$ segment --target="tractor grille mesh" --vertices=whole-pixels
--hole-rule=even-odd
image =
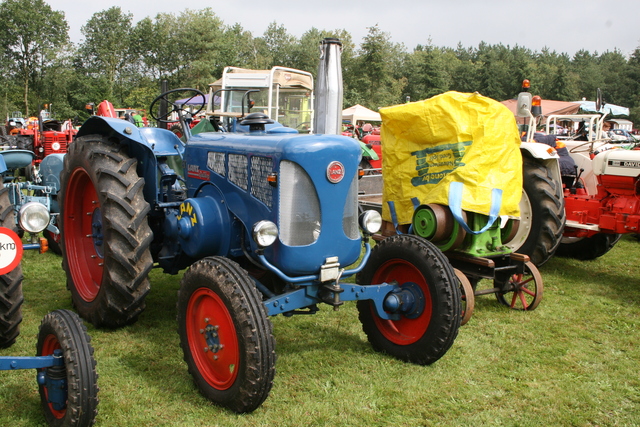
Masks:
[[[222,176],[226,176],[225,169],[225,153],[217,152],[209,152],[208,155],[207,164],[208,168],[212,170],[216,173]]]
[[[321,216],[319,199],[313,182],[305,170],[297,164],[292,162],[283,160],[280,164],[279,189],[279,218],[278,227],[280,231],[280,239],[285,245],[294,246],[310,245],[318,239],[321,229]]]
[[[267,180],[268,175],[273,172],[273,159],[266,157],[253,156],[251,159],[251,194],[266,205],[267,207],[272,208],[273,200],[273,189],[269,184]]]
[[[242,189],[247,190],[248,186],[248,160],[246,155],[229,154],[229,174],[228,179],[233,183]]]
[[[343,214],[343,230],[350,239],[356,239],[360,237],[358,223],[358,180],[356,175],[352,181],[346,201]]]

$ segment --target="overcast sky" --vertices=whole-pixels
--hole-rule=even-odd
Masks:
[[[640,44],[640,0],[601,1],[597,0],[534,0],[527,2],[516,0],[329,0],[321,1],[243,0],[208,0],[181,3],[175,0],[92,0],[80,2],[76,0],[44,0],[55,10],[63,11],[70,26],[70,38],[77,43],[82,40],[81,28],[94,13],[116,6],[134,15],[134,23],[147,16],[154,18],[158,12],[179,14],[183,5],[194,10],[211,7],[227,26],[237,23],[257,37],[262,35],[269,24],[274,21],[284,26],[290,34],[299,37],[312,27],[322,30],[344,29],[350,32],[355,43],[359,45],[371,26],[378,24],[380,29],[390,34],[393,42],[403,43],[410,51],[419,44],[426,45],[430,41],[434,46],[455,48],[459,42],[465,47],[477,47],[481,41],[491,44],[518,45],[538,52],[546,46],[551,50],[572,55],[580,49],[601,53],[618,49],[625,55],[631,54]]]

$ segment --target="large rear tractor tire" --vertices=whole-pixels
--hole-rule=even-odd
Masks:
[[[19,326],[22,320],[22,313],[21,309],[23,301],[22,283],[23,277],[21,263],[10,272],[0,276],[0,348],[8,348],[14,343],[20,332]],[[0,226],[18,232],[15,220],[15,212],[9,198],[9,191],[0,181]]]
[[[405,287],[416,290],[421,294],[419,300],[423,302],[423,308],[418,312],[409,316],[401,315],[399,320],[386,320],[379,317],[372,302],[364,300],[358,302],[359,317],[364,331],[375,350],[386,353],[402,360],[422,365],[428,365],[440,359],[449,349],[457,336],[461,321],[461,297],[458,279],[447,259],[432,243],[418,236],[404,234],[386,238],[376,245],[365,267],[358,277],[358,283],[365,285],[397,282],[401,289]]]
[[[556,255],[567,258],[572,258],[580,260],[592,260],[602,256],[611,250],[621,237],[621,234],[614,234],[598,233],[593,236],[566,243],[561,243],[556,251]]]
[[[97,135],[79,137],[70,147],[64,159],[64,168],[61,176],[60,207],[59,223],[62,236],[61,245],[63,260],[62,264],[67,276],[67,287],[71,292],[73,303],[79,314],[95,326],[115,328],[134,323],[145,308],[145,298],[150,288],[148,275],[153,263],[149,247],[153,237],[147,218],[150,208],[143,196],[144,181],[136,171],[137,161],[129,156],[122,145]]]
[[[276,356],[272,325],[261,297],[248,273],[234,262],[222,257],[211,257],[202,259],[191,265],[183,277],[178,295],[177,311],[180,342],[189,371],[201,393],[211,401],[238,413],[251,412],[261,405],[271,391],[275,370]]]
[[[523,158],[523,194],[520,204],[521,219],[517,231],[509,241],[503,243],[515,252],[528,255],[532,263],[537,266],[541,266],[550,259],[560,244],[566,219],[565,207],[562,183],[554,180],[550,170],[543,165],[530,159]]]

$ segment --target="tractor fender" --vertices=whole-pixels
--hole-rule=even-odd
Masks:
[[[534,142],[521,142],[521,146],[520,146],[523,157],[527,157],[532,159],[549,170],[555,182],[561,182],[561,175],[559,163],[559,156],[553,148],[545,144]]]
[[[77,137],[93,134],[98,134],[110,137],[115,137],[121,140],[129,140],[149,149],[153,153],[154,157],[163,156],[172,156],[181,155],[184,151],[184,143],[172,132],[166,129],[147,127],[137,127],[133,124],[125,120],[113,118],[97,116],[92,116],[81,127],[78,132]]]
[[[224,196],[216,186],[208,184],[201,187],[196,197],[186,199],[182,202],[176,215],[176,234],[182,250],[189,256],[195,259],[200,259],[207,256],[227,256],[233,244],[232,240],[233,236],[230,213],[226,207]]]
[[[174,133],[166,129],[146,127],[139,128],[127,121],[120,119],[97,116],[91,116],[82,126],[78,132],[77,137],[88,135],[100,135],[109,139],[116,139],[128,148],[129,155],[138,160],[138,174],[145,179],[144,196],[149,203],[155,203],[157,199],[159,186],[158,179],[158,157],[167,157],[178,156],[182,159],[185,149],[185,145]],[[179,175],[182,171],[176,171]]]

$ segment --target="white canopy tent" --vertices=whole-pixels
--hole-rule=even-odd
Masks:
[[[354,124],[360,121],[368,122],[373,121],[381,122],[380,114],[367,108],[357,104],[342,111],[342,119],[347,120]]]

